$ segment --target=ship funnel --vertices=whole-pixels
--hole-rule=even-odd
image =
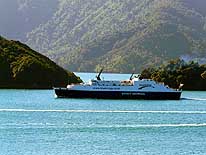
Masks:
[[[129,79],[132,80],[133,78],[134,73],[132,73]]]
[[[185,84],[180,84],[178,89],[181,90],[182,90],[182,88],[184,85]]]
[[[97,80],[101,80],[100,76],[103,71],[103,68],[102,68],[97,76],[96,75]]]

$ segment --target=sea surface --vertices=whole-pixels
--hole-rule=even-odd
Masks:
[[[76,155],[80,154],[85,155],[172,155],[206,155],[206,92],[183,91],[181,100],[177,101],[158,101],[136,100],[108,100],[86,99],[55,99],[53,90],[5,90],[0,90],[0,155]],[[121,75],[117,74],[102,74],[103,79],[128,79],[130,75],[126,74]],[[76,73],[86,81],[93,78],[97,74],[87,73]]]

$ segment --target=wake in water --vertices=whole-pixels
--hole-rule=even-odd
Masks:
[[[76,129],[117,129],[136,128],[158,128],[173,127],[177,128],[182,127],[206,127],[206,123],[195,124],[146,124],[128,125],[122,125],[118,124],[110,125],[84,125],[78,124],[80,125],[75,124],[75,125],[65,123],[61,124],[43,123],[17,123],[19,124],[13,123],[10,123],[6,124],[0,124],[0,128],[59,128]]]
[[[206,127],[206,123],[202,123],[200,124],[152,124],[136,125],[119,125],[103,126],[98,126],[101,128],[153,128],[168,127]]]
[[[206,114],[206,111],[147,111],[131,110],[46,110],[30,109],[0,109],[0,112],[47,112],[64,113],[149,113],[166,114]]]
[[[181,98],[181,100],[188,100],[201,101],[206,101],[206,98]]]

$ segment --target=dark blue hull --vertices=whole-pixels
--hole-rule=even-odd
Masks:
[[[181,92],[180,91],[174,92],[130,92],[112,91],[87,91],[71,90],[64,88],[54,88],[56,96],[60,98],[86,98],[105,99],[135,99],[154,100],[179,100],[181,96]]]

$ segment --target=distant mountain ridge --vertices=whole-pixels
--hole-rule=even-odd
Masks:
[[[151,65],[158,65],[168,60],[186,55],[197,55],[197,60],[206,56],[206,0],[127,0],[74,0],[59,0],[57,5],[51,5],[54,9],[47,21],[41,22],[40,26],[35,26],[30,33],[27,33],[27,43],[33,48],[43,53],[62,66],[73,71],[90,71],[99,70],[103,65],[106,71],[115,72],[137,72]]]
[[[42,24],[44,24],[52,17],[55,10],[57,8],[58,2],[57,0],[1,0],[0,3],[0,31],[0,35],[4,36],[10,39],[25,41],[27,40],[26,37],[28,33],[34,29]]]

